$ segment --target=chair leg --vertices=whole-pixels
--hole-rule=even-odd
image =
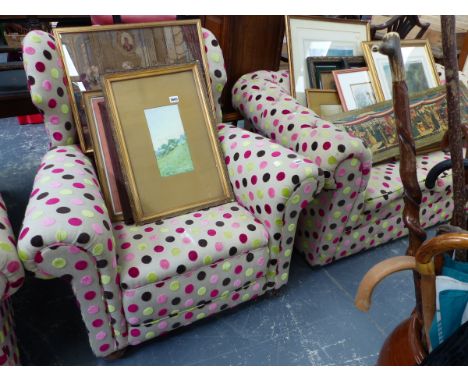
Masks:
[[[119,359],[123,357],[127,349],[128,348],[125,348],[118,350],[104,357],[105,360],[108,361],[114,361]]]

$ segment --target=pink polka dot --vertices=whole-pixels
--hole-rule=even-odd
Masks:
[[[157,297],[157,302],[158,304],[162,304],[166,303],[168,299],[167,295],[162,294]]]
[[[188,255],[189,259],[192,261],[196,261],[198,257],[198,255],[196,251],[192,250],[191,250]]]
[[[106,337],[106,333],[103,331],[101,331],[96,334],[96,339],[98,340],[102,340]]]
[[[88,263],[86,261],[82,260],[80,261],[79,261],[75,263],[75,267],[76,269],[81,271],[82,270],[86,269],[88,265]]]
[[[110,346],[109,344],[104,344],[100,346],[99,349],[101,352],[105,352],[109,350]]]
[[[94,231],[97,235],[101,235],[104,232],[102,227],[98,224],[93,222],[92,227]]]
[[[56,204],[61,201],[60,200],[59,198],[53,198],[49,199],[46,203],[47,205],[51,205]]]
[[[20,267],[20,263],[19,262],[14,260],[8,263],[7,268],[8,272],[13,273],[17,271]]]
[[[96,328],[101,327],[103,324],[103,320],[101,319],[97,319],[92,322],[92,326]]]
[[[87,309],[88,313],[93,315],[98,313],[99,311],[99,309],[97,305],[92,305]]]
[[[212,229],[211,229],[207,231],[207,234],[210,236],[214,236],[216,235],[216,231]]]
[[[61,141],[63,139],[63,135],[59,132],[54,132],[52,135],[55,140],[57,141]]]
[[[85,185],[79,182],[75,182],[74,184],[73,182],[73,187],[81,189],[84,189],[85,187]]]
[[[164,259],[160,261],[160,264],[161,268],[166,269],[168,269],[170,265],[169,261],[165,259]]]
[[[139,329],[134,329],[130,330],[130,332],[131,336],[136,337],[140,336],[141,333]]]
[[[49,108],[53,108],[52,109],[56,107],[57,105],[57,103],[55,99],[50,99],[48,102],[48,104]]]
[[[133,267],[131,267],[128,271],[128,273],[130,277],[134,278],[138,277],[140,273],[138,269],[139,268]]]
[[[188,294],[192,293],[194,289],[194,286],[192,284],[188,284],[185,288],[185,292]]]
[[[40,72],[44,72],[45,68],[45,67],[44,63],[43,63],[39,61],[40,62],[36,62],[35,66],[36,70]]]
[[[239,234],[239,239],[241,242],[242,243],[246,243],[248,239],[248,238],[246,234],[241,234],[240,236]]]
[[[162,330],[166,329],[168,327],[168,323],[165,321],[161,321],[163,322],[158,323],[158,328]]]
[[[58,125],[60,122],[60,117],[56,115],[52,115],[49,119],[50,123],[54,125]]]
[[[88,275],[81,277],[80,283],[83,285],[88,286],[92,283],[92,277]]]
[[[28,47],[24,47],[23,50],[24,53],[31,55],[35,54],[36,50],[33,47],[29,46]]]
[[[73,226],[78,226],[82,225],[82,220],[78,218],[70,218],[68,221],[69,224]]]
[[[93,300],[96,296],[96,293],[93,291],[89,291],[85,293],[84,298],[89,301],[89,300]]]
[[[42,225],[47,227],[50,226],[54,225],[56,222],[56,220],[52,218],[47,217],[49,218],[44,218],[42,221]]]
[[[219,276],[217,275],[212,275],[210,278],[210,283],[212,284],[216,284],[218,282],[219,278]]]
[[[219,242],[217,242],[216,241],[215,246],[216,251],[220,252],[221,251],[222,251],[224,247],[223,243]]]
[[[138,311],[138,305],[134,304],[130,304],[132,305],[129,305],[128,310],[129,312],[134,313]]]
[[[48,46],[52,49],[55,50],[56,48],[55,44],[51,41],[47,41]]]

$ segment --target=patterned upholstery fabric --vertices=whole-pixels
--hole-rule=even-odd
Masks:
[[[324,171],[325,185],[319,196],[313,200],[300,217],[295,245],[311,265],[324,265],[338,259],[384,243],[407,234],[401,218],[403,207],[403,191],[399,173],[398,161],[372,166],[371,153],[358,138],[353,137],[341,129],[321,119],[312,111],[298,104],[289,94],[288,72],[258,71],[241,77],[233,88],[233,105],[257,132],[307,157]],[[448,219],[453,207],[451,199],[451,176],[449,171],[437,184],[434,190],[426,191],[423,184],[428,170],[448,156],[441,152],[418,157],[418,178],[423,190],[423,202],[421,217],[423,225],[428,227]]]
[[[89,334],[90,345],[97,356],[105,356],[128,345],[133,345],[256,297],[287,282],[293,243],[300,213],[324,186],[323,172],[309,160],[263,137],[232,126],[219,124],[218,131],[236,201],[231,203],[140,226],[110,222],[93,165],[76,144],[57,146],[46,154],[37,173],[17,246],[25,267],[41,278],[64,277],[70,280]],[[214,91],[219,95],[226,80],[221,51],[212,34],[204,31]],[[43,59],[40,55],[31,55],[26,74],[33,76],[36,70],[34,58]],[[42,35],[37,51],[53,42],[50,36]],[[26,47],[36,32],[31,32],[25,39]]]
[[[5,205],[0,194],[0,366],[5,365],[15,365],[19,364],[19,353],[14,332],[13,316],[9,297],[22,285],[24,278],[24,271],[17,254],[16,249],[16,241],[13,236]]]

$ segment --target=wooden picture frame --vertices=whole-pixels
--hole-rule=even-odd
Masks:
[[[102,90],[101,79],[104,74],[119,72],[125,70],[134,70],[189,63],[198,61],[213,114],[215,115],[215,105],[211,91],[210,79],[204,47],[200,20],[181,20],[146,23],[60,28],[53,29],[57,47],[63,59],[65,72],[67,79],[67,88],[70,96],[72,109],[81,148],[86,153],[92,152],[92,143],[81,98],[82,91]]]
[[[342,113],[344,112],[337,90],[317,89],[306,89],[307,103],[307,107],[317,114],[320,118],[327,120],[328,117]]]
[[[349,69],[333,71],[333,75],[336,83],[337,89],[344,111],[349,111],[359,109],[373,105],[377,102],[367,68],[357,68],[353,69]]]
[[[408,95],[416,94],[440,85],[440,80],[436,70],[435,63],[428,40],[401,40],[401,47],[406,70],[406,80],[408,87]],[[379,41],[362,42],[363,50],[376,96],[378,102],[392,99],[392,81],[388,57],[378,52],[373,51],[373,46],[380,43]]]
[[[362,49],[361,42],[370,40],[370,27],[369,23],[358,20],[352,20],[329,18],[314,16],[285,16],[287,44],[289,63],[290,87],[290,93],[301,105],[306,106],[306,100],[305,90],[310,82],[306,65],[306,57],[317,56],[358,56],[362,55]],[[308,44],[308,50],[305,49],[306,43]]]
[[[188,212],[233,201],[234,197],[215,127],[214,120],[197,63],[129,72],[104,75],[104,90],[111,117],[122,169],[133,215],[136,224],[142,224]]]
[[[122,195],[126,192],[122,183],[122,176],[119,171],[117,154],[105,103],[104,93],[99,90],[94,91],[87,91],[82,93],[84,109],[87,117],[97,171],[100,184],[103,195],[110,218],[112,222],[120,221],[124,220],[124,206],[122,205],[125,199]]]
[[[365,67],[366,63],[363,56],[339,57],[335,57],[331,56],[327,57],[307,57],[307,66],[310,82],[310,87],[313,89],[321,89],[336,90],[332,73],[332,71],[337,70],[353,68]],[[327,75],[331,77],[332,85],[330,88],[330,81],[327,85]]]

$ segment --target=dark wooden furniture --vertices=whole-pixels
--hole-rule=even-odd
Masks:
[[[233,110],[232,104],[231,90],[236,81],[243,75],[258,70],[279,70],[281,52],[284,35],[284,16],[201,16],[202,25],[214,33],[223,51],[228,80],[223,92],[221,101],[223,113],[223,121],[228,122],[243,119],[241,115]]]
[[[418,16],[414,15],[398,15],[393,17],[384,23],[377,25],[371,25],[371,40],[380,39],[376,32],[384,30],[386,33],[391,32],[396,32],[399,34],[401,39],[404,39],[414,27],[419,27],[420,31],[418,33],[415,38],[420,39],[423,37],[430,25],[430,23],[421,23]]]

